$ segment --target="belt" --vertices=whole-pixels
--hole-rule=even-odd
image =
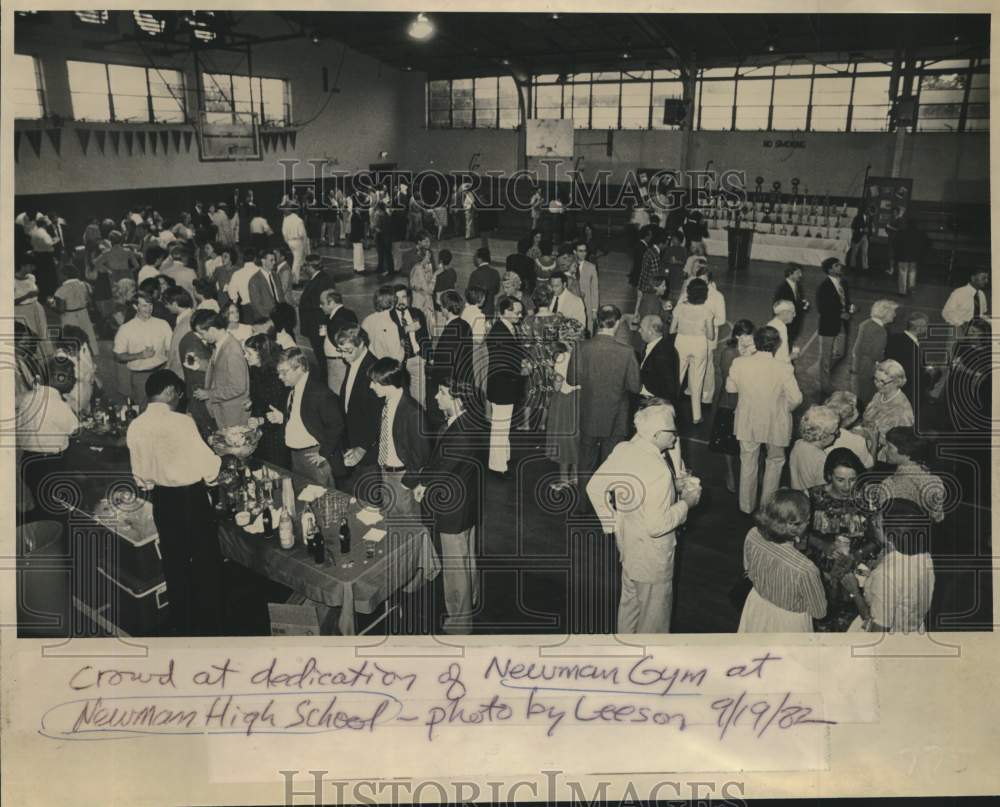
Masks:
[[[296,452],[312,451],[319,448],[319,444],[318,443],[302,448],[291,448],[289,447],[291,451]]]
[[[380,468],[383,471],[392,473],[403,472],[406,470],[406,466],[397,466],[381,465]]]
[[[82,306],[84,307],[80,307],[71,309],[64,309],[62,313],[70,313],[85,310],[87,310],[88,306]]]

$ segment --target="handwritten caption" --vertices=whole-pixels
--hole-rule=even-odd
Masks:
[[[343,731],[373,733],[401,727],[415,728],[431,743],[451,729],[503,725],[537,727],[540,735],[551,739],[575,726],[656,726],[667,732],[707,732],[721,742],[736,734],[761,740],[770,735],[836,723],[822,715],[822,700],[817,693],[790,690],[782,656],[759,651],[732,663],[674,667],[649,654],[625,661],[597,659],[568,663],[495,655],[472,660],[364,660],[335,664],[316,656],[293,660],[274,657],[264,664],[245,663],[229,656],[209,665],[191,666],[171,657],[159,669],[91,664],[76,666],[66,680],[68,698],[43,713],[39,733],[57,740],[97,740],[156,735],[225,734],[304,734]]]

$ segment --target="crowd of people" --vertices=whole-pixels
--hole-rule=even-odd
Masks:
[[[34,460],[30,489],[41,469],[52,468],[83,418],[103,398],[132,401],[142,412],[128,432],[138,483],[162,493],[153,502],[162,544],[187,545],[192,520],[165,512],[212,482],[219,466],[197,447],[190,469],[176,451],[154,458],[157,439],[189,445],[237,425],[261,430],[256,456],[318,484],[358,493],[377,488],[385,508],[435,524],[443,549],[468,561],[445,566],[446,631],[467,632],[474,626],[481,464],[499,480],[509,480],[519,431],[559,467],[553,490],[579,489],[619,548],[623,565],[618,632],[670,632],[675,544],[703,489],[681,458],[677,419],[696,425],[711,418],[709,447],[725,456],[727,489],[757,524],[746,537],[741,631],[918,629],[926,616],[933,579],[926,533],[894,527],[917,513],[938,524],[943,518],[943,483],[930,469],[931,453],[913,428],[919,397],[961,400],[960,415],[973,424],[983,410],[989,341],[985,272],[973,272],[968,285],[954,291],[942,312],[954,335],[947,368],[925,366],[926,314],[910,311],[901,332],[889,333],[900,304],[877,299],[848,344],[848,324],[856,314],[841,259],[828,258],[817,294],[820,404],[805,407],[796,366],[806,301],[800,266],[790,265],[774,293],[773,319],[759,325],[733,314],[712,276],[697,222],[647,223],[635,229],[630,277],[637,301],[628,313],[601,300],[600,257],[607,254],[586,222],[575,235],[540,224],[540,203],[531,207],[533,228],[499,267],[488,247],[476,249],[468,283],[461,289],[449,249],[433,249],[427,213],[404,188],[362,207],[337,190],[317,220],[308,205],[285,199],[275,228],[248,197],[183,213],[170,226],[151,208],[87,224],[78,251],[48,249],[65,243],[65,222],[57,216],[20,215],[15,286],[19,449]],[[354,245],[353,269],[363,272],[366,241],[374,241],[380,280],[368,315],[350,309],[317,249],[346,239]],[[440,514],[427,507],[428,489],[444,477],[463,505]],[[183,586],[184,562],[165,564],[169,586]],[[850,353],[850,384],[834,385],[834,369]],[[115,372],[100,376],[96,359],[107,349]],[[873,466],[885,478],[876,485],[861,485]],[[461,220],[463,235],[472,237],[475,214]],[[431,213],[440,240],[448,218]],[[870,576],[861,593],[859,569]]]

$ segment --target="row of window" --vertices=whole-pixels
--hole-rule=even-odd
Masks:
[[[184,75],[180,70],[75,61],[66,61],[73,117],[77,121],[141,123],[184,123],[189,120]],[[201,108],[208,123],[260,123],[271,126],[289,125],[291,121],[289,84],[287,80],[201,72]],[[16,118],[40,119],[46,115],[44,83],[39,61],[30,55],[15,54],[11,64],[13,94],[12,103]]]
[[[879,62],[835,64],[776,65],[703,69],[699,72],[692,111],[694,127],[701,130],[884,131],[890,127],[892,65]],[[531,81],[531,117],[572,119],[577,129],[675,129],[680,127],[664,122],[665,100],[684,97],[679,71],[666,70],[537,75]],[[918,101],[917,131],[975,131],[988,129],[989,59],[923,61],[916,66],[912,90]],[[514,128],[518,125],[516,89],[512,78],[498,78],[427,81],[427,125],[432,128]],[[902,95],[902,78],[896,96]]]

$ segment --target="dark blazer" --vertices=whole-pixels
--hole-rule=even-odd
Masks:
[[[268,319],[276,304],[285,301],[282,285],[276,271],[273,276],[274,285],[277,291],[277,298],[272,292],[267,277],[263,270],[254,274],[248,282],[248,286],[250,297],[250,305],[256,317],[256,322],[262,322]]]
[[[886,342],[885,359],[892,359],[898,362],[904,369],[906,376],[906,384],[901,388],[916,410],[917,403],[913,393],[918,389],[917,379],[921,372],[920,349],[908,335],[902,332],[889,334]]]
[[[325,290],[335,288],[335,283],[332,277],[323,270],[319,270],[304,286],[299,302],[298,313],[300,333],[311,341],[317,339],[319,326],[324,323],[326,319],[320,306],[320,295]]]
[[[506,269],[518,275],[522,282],[522,291],[529,295],[533,293],[537,280],[535,263],[533,259],[521,253],[513,253],[506,258]]]
[[[488,353],[488,366],[486,396],[491,403],[499,405],[510,405],[518,403],[521,398],[525,378],[521,373],[522,362],[527,356],[522,345],[501,320],[497,320],[487,335],[486,342]]]
[[[640,238],[637,242],[634,248],[632,266],[629,276],[629,284],[634,287],[637,286],[640,278],[643,259],[646,251],[651,245]]]
[[[640,383],[654,396],[676,403],[678,397],[679,375],[679,359],[675,347],[675,334],[665,334],[654,347],[643,363],[644,346],[640,352],[638,359],[640,366]]]
[[[442,430],[434,450],[420,475],[419,483],[428,486],[439,486],[443,488],[442,495],[432,497],[434,501],[445,502],[445,506],[432,512],[437,530],[442,533],[457,534],[478,525],[480,513],[480,473],[481,463],[476,458],[480,450],[476,438],[481,436],[481,431],[477,429],[472,415],[464,412],[449,426]]]
[[[432,344],[429,331],[424,313],[419,308],[410,307],[408,310],[412,319],[418,323],[419,329],[416,334],[417,342],[420,349],[419,354],[426,358]],[[397,309],[390,309],[390,317],[397,326],[399,332],[400,340],[405,344],[409,344],[410,340],[401,321]]]
[[[773,298],[773,302],[777,302],[780,300],[786,300],[793,303],[796,308],[796,312],[794,320],[788,326],[790,341],[793,341],[795,336],[800,332],[805,312],[805,300],[802,288],[800,284],[798,291],[799,293],[797,299],[787,280],[783,280],[776,288]]]
[[[420,483],[420,474],[430,458],[431,448],[422,409],[408,394],[404,393],[396,410],[392,426],[392,436],[396,451],[406,470],[401,481],[404,486],[411,489]],[[377,456],[372,458],[377,462]],[[381,421],[381,409],[379,415]]]
[[[334,339],[338,331],[349,327],[358,326],[359,322],[356,313],[343,305],[334,312],[333,316],[325,320],[326,330],[326,339],[333,345],[335,345]]]
[[[473,348],[471,325],[459,316],[444,326],[435,346],[428,353],[428,377],[439,383],[445,383],[453,376],[470,384],[474,383],[472,354]]]
[[[612,336],[598,334],[592,339],[581,344],[578,350],[577,379],[571,383],[580,384],[580,433],[594,437],[623,436],[628,433],[629,424],[628,420],[630,397],[640,391],[640,377],[638,363],[632,349],[623,345]]]
[[[837,336],[846,326],[846,322],[841,316],[845,310],[845,306],[850,307],[850,291],[846,282],[841,278],[841,284],[844,294],[843,304],[832,280],[828,276],[818,285],[816,297],[816,308],[819,318],[818,332],[820,336]]]
[[[326,385],[310,375],[304,388],[300,411],[303,423],[306,429],[319,443],[321,453],[330,464],[333,476],[343,476],[347,474],[343,459],[344,420],[340,400]],[[286,424],[289,413],[286,399]]]
[[[471,272],[466,286],[478,286],[486,289],[486,298],[481,308],[487,318],[493,318],[494,312],[495,298],[501,288],[501,278],[499,272],[489,264],[482,264]]]
[[[345,445],[349,448],[364,448],[368,458],[378,443],[382,401],[371,388],[368,372],[378,359],[369,351],[363,359],[354,380],[350,397],[346,395],[348,378],[346,374],[341,388],[340,401],[348,404],[345,416],[346,428]]]

